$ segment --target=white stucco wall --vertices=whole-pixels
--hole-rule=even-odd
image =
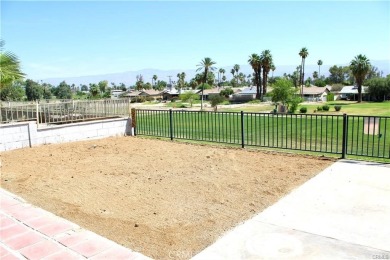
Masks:
[[[0,152],[4,151],[45,144],[61,143],[91,139],[104,138],[104,137],[130,135],[132,134],[131,125],[131,119],[120,118],[116,119],[111,119],[85,122],[60,125],[49,125],[51,126],[40,125],[38,129],[36,122],[29,122],[0,125]]]

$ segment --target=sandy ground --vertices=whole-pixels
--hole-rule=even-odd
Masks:
[[[331,161],[320,158],[201,145],[135,137],[120,137],[56,145],[49,145],[0,153],[1,166],[0,170],[2,187],[21,196],[29,202],[43,208],[134,250],[156,259],[189,258],[212,243],[225,232],[269,206],[293,189],[309,179],[331,164]]]

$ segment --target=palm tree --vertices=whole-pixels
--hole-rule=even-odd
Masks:
[[[362,100],[362,84],[366,76],[369,73],[371,66],[369,59],[364,55],[360,54],[353,59],[350,64],[350,68],[355,79],[357,87],[358,87],[358,102],[359,104]]]
[[[235,64],[233,68],[235,70],[236,74],[236,76],[237,76],[238,76],[238,73],[240,69],[240,65],[236,64]],[[238,84],[238,77],[237,77],[236,77],[237,84]]]
[[[313,78],[316,79],[318,78],[318,73],[319,72],[315,71],[313,73]]]
[[[197,69],[197,71],[202,70],[204,69],[204,73],[203,84],[201,94],[201,110],[203,110],[203,98],[204,88],[204,84],[207,80],[208,73],[209,69],[210,71],[214,71],[215,69],[216,68],[212,66],[216,64],[216,62],[212,61],[212,59],[208,57],[206,57],[196,66],[200,67]]]
[[[25,74],[21,72],[20,66],[20,62],[18,58],[15,54],[12,53],[7,51],[3,53],[3,47],[6,43],[2,40],[0,40],[0,90],[5,86],[6,86],[10,84],[14,81],[20,79],[22,79],[25,75]]]
[[[319,66],[318,77],[320,78],[321,77],[320,70],[320,66],[322,66],[323,62],[322,60],[318,60],[317,65]]]
[[[158,78],[157,75],[153,75],[152,80],[154,80],[154,86],[156,83]]]
[[[271,66],[272,74],[272,79],[274,76],[274,72],[276,69],[276,68],[273,62],[272,62]]]
[[[236,72],[234,68],[232,68],[231,71],[230,71],[233,76],[233,80],[235,77],[235,72]]]
[[[255,75],[254,81],[256,85],[256,99],[258,99],[262,100],[262,93],[260,85],[262,84],[260,84],[261,78],[260,80],[261,68],[261,63],[260,56],[257,54],[253,53],[253,54],[249,56],[248,62],[251,66],[254,71],[254,77]]]
[[[303,99],[303,92],[304,78],[304,74],[305,60],[308,55],[309,55],[308,50],[306,47],[304,47],[300,50],[299,55],[302,59],[301,66],[301,78],[300,82],[301,88],[301,96]]]
[[[271,69],[272,60],[272,56],[270,52],[270,50],[265,50],[261,53],[260,58],[263,71],[263,95],[265,95],[267,91],[267,82],[268,74]]]

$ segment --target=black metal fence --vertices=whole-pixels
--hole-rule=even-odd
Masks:
[[[357,116],[339,115],[299,114],[280,114],[233,112],[217,112],[174,110],[137,110],[133,114],[135,125],[135,134],[170,138],[224,143],[241,145],[241,147],[252,146],[325,153],[339,154],[343,159],[348,155],[383,158],[390,158],[390,117]]]

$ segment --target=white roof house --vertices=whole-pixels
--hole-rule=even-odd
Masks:
[[[357,86],[344,86],[339,93],[340,94],[358,94],[358,90]],[[362,86],[362,94],[367,92],[367,88],[366,86]]]
[[[340,99],[351,99],[355,100],[357,98],[355,97],[358,93],[358,90],[357,86],[344,86],[339,93],[340,97]],[[367,92],[367,88],[369,87],[363,86],[362,87],[362,95],[366,94]]]

